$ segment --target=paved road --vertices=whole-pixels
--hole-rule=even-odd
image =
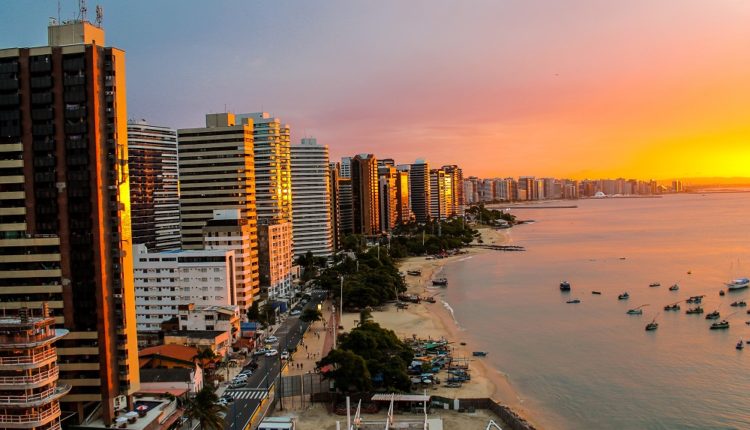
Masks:
[[[278,376],[282,362],[279,355],[271,357],[261,356],[253,358],[257,362],[258,367],[249,378],[244,387],[232,389],[227,389],[224,393],[232,396],[235,400],[229,404],[225,421],[225,430],[241,430],[245,428],[258,409],[262,400],[268,396],[268,390]],[[296,317],[289,316],[279,327],[274,334],[280,341],[273,346],[280,352],[296,347],[301,339],[301,335],[310,324],[301,321]],[[314,308],[325,299],[325,293],[316,293],[304,308]]]

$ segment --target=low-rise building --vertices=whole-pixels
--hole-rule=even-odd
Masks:
[[[240,313],[238,306],[201,306],[190,303],[178,306],[179,322],[179,330],[196,331],[223,331],[228,333],[232,341],[236,340],[239,336]]]
[[[204,384],[202,368],[196,364],[191,368],[140,368],[141,386],[141,392],[158,394],[159,393],[197,393],[202,389]]]
[[[181,330],[170,332],[164,334],[164,345],[178,345],[194,347],[201,351],[207,349],[212,350],[216,355],[225,356],[228,352],[231,343],[231,339],[228,333],[224,331],[208,330]]]

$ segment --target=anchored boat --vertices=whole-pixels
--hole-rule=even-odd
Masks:
[[[680,306],[677,301],[677,303],[670,304],[665,306],[664,309],[666,311],[678,311],[680,310]]]
[[[720,316],[720,314],[718,310],[716,310],[712,312],[707,314],[705,318],[711,320],[718,319]]]
[[[433,279],[432,281],[432,285],[435,286],[447,286],[448,284],[448,280],[445,278],[440,278],[438,279]]]
[[[698,307],[691,308],[686,311],[686,314],[702,314],[704,311],[702,307],[700,306],[696,306]]]
[[[659,287],[661,284],[658,282],[654,282],[650,284],[649,283],[649,287]]]
[[[571,290],[571,286],[569,282],[565,281],[562,281],[559,285],[561,291],[569,291]]]
[[[732,291],[733,290],[737,290],[747,288],[750,286],[750,278],[741,278],[735,279],[726,284],[728,290]]]
[[[675,285],[670,286],[669,290],[671,291],[675,291],[679,290],[679,285],[677,284],[673,284]]]
[[[629,294],[627,292],[621,293],[623,294],[618,295],[618,300],[627,300],[629,298]]]
[[[736,307],[746,307],[747,305],[748,304],[744,301],[736,301],[732,303],[731,306]]]
[[[712,323],[712,324],[710,328],[711,330],[720,329],[728,329],[729,327],[729,322],[726,320],[721,320],[723,321]]]
[[[645,304],[633,309],[629,309],[626,313],[629,315],[641,315],[644,313],[643,312],[642,308],[649,305],[647,304]]]

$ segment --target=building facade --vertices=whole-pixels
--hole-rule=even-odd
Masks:
[[[333,250],[338,249],[340,245],[341,225],[340,198],[339,187],[339,168],[338,163],[331,162],[329,165],[329,187],[330,204],[329,209],[331,222],[332,238]]]
[[[292,222],[291,160],[290,155],[290,128],[278,118],[272,117],[268,112],[258,112],[254,113],[240,114],[235,115],[237,123],[247,122],[252,125],[255,175],[256,209],[258,220],[264,220],[283,221]]]
[[[388,232],[392,230],[399,222],[398,214],[399,204],[397,189],[398,170],[391,164],[388,164],[378,167],[379,179],[378,177],[379,191],[379,217],[382,231]]]
[[[64,384],[58,384],[59,371],[54,343],[67,334],[67,330],[54,328],[55,319],[49,315],[49,311],[45,303],[37,316],[33,315],[31,309],[21,308],[17,310],[17,315],[11,317],[5,316],[0,317],[0,389],[4,393],[0,400],[0,428],[8,429],[15,428],[41,430],[61,430],[61,411],[59,401],[62,396],[69,392],[71,386]]]
[[[262,291],[266,293],[268,299],[291,298],[292,262],[293,257],[291,245],[292,231],[292,226],[290,222],[275,222],[262,220],[258,225],[260,275],[260,283]]]
[[[430,174],[429,163],[422,159],[418,159],[410,168],[410,188],[411,208],[418,223],[426,223],[430,218],[430,205],[431,201],[430,188]]]
[[[235,263],[235,255],[233,250],[194,250],[149,252],[144,244],[134,245],[134,272],[136,296],[136,315],[138,332],[159,332],[162,328],[162,323],[178,316],[179,306],[190,304],[201,306],[228,306],[236,304],[234,271]]]
[[[317,144],[316,140],[311,138],[304,138],[299,145],[291,145],[293,221],[293,233],[294,253],[295,257],[311,252],[314,256],[329,257],[333,252],[334,247],[333,240],[332,206],[331,199],[332,191],[330,183],[331,179],[327,146]]]
[[[431,198],[430,207],[430,218],[436,220],[444,220],[450,217],[453,210],[452,205],[452,197],[451,193],[452,185],[450,176],[445,174],[444,169],[432,169],[430,172],[430,194]]]
[[[353,229],[355,234],[370,235],[376,235],[381,233],[381,229],[379,213],[379,196],[377,160],[373,154],[358,154],[351,160],[352,195]]]
[[[236,209],[214,210],[212,219],[208,221],[203,229],[203,241],[205,250],[224,251],[234,251],[234,267],[235,289],[234,300],[230,304],[239,306],[242,311],[249,309],[260,294],[260,254],[257,247],[258,239],[258,232],[257,228],[249,219],[243,218],[240,210]]]
[[[75,21],[48,27],[49,44],[41,47],[0,49],[0,197],[3,215],[0,219],[0,305],[8,315],[26,306],[35,308],[46,302],[56,324],[70,331],[70,335],[58,342],[59,353],[66,357],[60,365],[60,382],[71,386],[71,391],[62,400],[62,410],[74,414],[70,422],[78,422],[100,404],[105,422],[112,423],[115,399],[133,394],[139,387],[131,242],[130,198],[128,174],[127,116],[125,54],[119,49],[105,46],[104,30],[87,22]]]
[[[130,193],[133,244],[145,244],[149,250],[158,251],[180,248],[180,221],[178,179],[178,162],[176,130],[166,127],[150,125],[144,121],[129,121],[128,126],[128,159],[130,178]]]
[[[409,166],[405,165],[406,166],[398,166],[396,174],[396,200],[397,222],[401,224],[406,224],[413,220],[414,217],[411,208],[409,177],[410,177]]]

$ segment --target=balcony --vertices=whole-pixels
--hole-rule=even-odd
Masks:
[[[17,408],[38,407],[58,399],[70,391],[71,387],[68,385],[61,385],[56,387],[52,387],[48,389],[38,393],[27,395],[0,396],[0,407],[13,407]]]
[[[68,330],[64,329],[52,329],[47,334],[32,336],[4,336],[0,337],[0,349],[32,348],[51,343],[59,339],[68,334]],[[28,271],[38,275],[38,271]],[[27,271],[12,271],[14,273],[25,272]],[[12,279],[14,275],[11,275],[7,277]],[[2,273],[0,273],[0,278],[2,278]],[[59,269],[54,269],[55,270],[59,271]],[[58,273],[56,276],[60,276]]]
[[[21,415],[0,415],[0,427],[5,428],[32,428],[41,426],[51,421],[59,418],[60,414],[60,407],[57,403],[41,412],[39,412]]]
[[[33,375],[23,376],[4,376],[0,377],[0,389],[6,390],[11,389],[23,389],[34,388],[53,383],[58,379],[59,371],[58,367],[55,367],[49,370],[40,372]]]
[[[41,365],[47,364],[47,362],[56,360],[57,355],[54,347],[31,355],[7,357],[0,357],[0,369],[4,367],[20,368],[26,368],[37,367]]]

